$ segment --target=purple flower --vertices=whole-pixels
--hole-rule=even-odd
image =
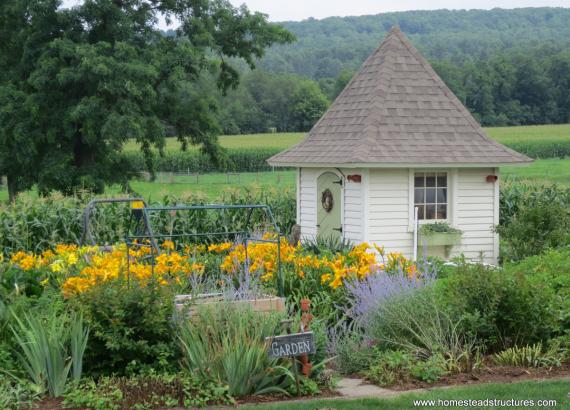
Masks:
[[[349,298],[352,302],[351,306],[346,310],[346,314],[355,321],[357,325],[364,329],[368,328],[374,315],[379,311],[382,305],[395,297],[405,295],[425,286],[433,281],[435,277],[432,273],[426,272],[419,276],[410,278],[403,272],[389,274],[383,271],[368,275],[366,278],[346,283],[346,288]]]

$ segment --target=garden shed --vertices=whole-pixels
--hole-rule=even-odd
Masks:
[[[278,167],[294,167],[297,171],[297,222],[301,228],[301,237],[334,236],[356,242],[369,242],[384,246],[387,251],[401,252],[408,257],[414,257],[418,249],[447,257],[462,254],[471,259],[477,259],[482,255],[485,262],[496,263],[499,250],[499,239],[494,230],[499,221],[499,167],[503,165],[529,164],[531,159],[502,145],[488,137],[474,118],[399,29],[394,26],[381,44],[371,55],[303,141],[289,149],[270,158],[268,164]],[[463,232],[453,241],[433,245],[418,235],[418,226],[435,222],[443,222]]]

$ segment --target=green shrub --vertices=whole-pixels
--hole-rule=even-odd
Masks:
[[[530,281],[524,274],[514,273],[478,264],[461,264],[456,270],[445,278],[438,281],[437,286],[441,305],[445,307],[451,317],[458,321],[461,332],[476,338],[486,349],[493,352],[519,344],[529,344],[548,339],[557,329],[557,316],[549,307],[553,292],[547,285]]]
[[[293,379],[291,372],[287,368],[278,365],[278,360],[268,356],[266,338],[272,336],[279,331],[279,320],[282,315],[270,315],[254,312],[249,308],[222,304],[214,309],[203,307],[189,320],[181,321],[179,329],[179,339],[183,355],[183,363],[188,372],[204,380],[211,378],[229,386],[229,391],[232,396],[240,397],[254,394],[275,393],[287,394],[287,390]]]
[[[523,183],[510,180],[506,180],[501,183],[500,190],[500,226],[508,225],[509,221],[521,210],[528,207],[533,207],[550,204],[557,204],[566,209],[570,208],[570,188],[553,185],[543,185]]]
[[[563,357],[559,352],[552,350],[544,351],[541,342],[531,346],[515,346],[507,349],[494,355],[494,359],[497,364],[503,366],[530,367],[560,367]]]
[[[76,309],[82,311],[91,331],[85,355],[84,367],[86,373],[96,376],[113,373],[119,375],[139,372],[146,369],[170,370],[177,357],[177,351],[172,320],[174,296],[169,288],[153,283],[142,285],[132,278],[129,288],[124,286],[122,281],[110,281],[101,283],[87,291],[73,297],[70,301]]]
[[[342,374],[348,375],[357,374],[370,368],[376,356],[376,353],[373,347],[363,341],[361,334],[354,332],[347,332],[340,335],[339,340],[336,341],[335,350],[336,357],[334,362],[336,370],[337,370]]]
[[[422,381],[428,383],[434,383],[447,374],[445,359],[440,355],[436,355],[432,356],[426,360],[419,360],[409,353],[402,351],[389,350],[378,353],[370,369],[363,373],[367,379],[381,386],[390,386],[396,384],[404,384],[414,380]]]
[[[0,409],[7,410],[18,410],[24,408],[31,408],[34,400],[38,397],[38,393],[31,384],[26,381],[7,376],[0,372]]]
[[[402,350],[416,357],[427,360],[437,355],[444,358],[448,370],[453,372],[464,371],[469,371],[475,366],[478,355],[478,348],[476,338],[464,332],[462,328],[462,319],[451,316],[437,298],[437,295],[432,285],[401,296],[396,296],[381,305],[379,310],[374,316],[369,334],[382,346],[388,349]]]
[[[97,382],[90,380],[85,380],[78,386],[65,394],[64,406],[78,408],[87,408],[95,410],[134,409],[158,409],[174,407],[194,408],[212,405],[227,405],[235,403],[228,392],[228,388],[212,380],[200,381],[185,374],[157,374],[152,373],[145,375],[139,375],[127,377],[100,377]]]
[[[570,248],[565,248],[561,249],[548,251],[542,254],[526,258],[518,262],[505,264],[504,268],[506,273],[510,275],[524,275],[530,283],[530,286],[540,288],[545,286],[549,288],[552,294],[548,301],[548,305],[550,309],[556,316],[558,328],[554,334],[562,334],[565,329],[570,329]]]
[[[521,260],[528,256],[537,255],[550,248],[557,248],[568,244],[570,237],[570,215],[568,207],[555,203],[524,206],[509,220],[507,224],[498,226],[497,230],[500,235],[504,245],[502,255],[505,260]]]

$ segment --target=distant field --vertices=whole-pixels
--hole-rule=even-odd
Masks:
[[[190,182],[186,183],[170,183],[166,181],[162,184],[137,181],[132,181],[132,187],[138,192],[145,196],[159,197],[166,193],[178,194],[200,191],[210,198],[214,198],[222,191],[230,187],[247,186],[253,183],[262,186],[294,186],[294,174],[290,172],[282,172],[276,173],[269,172],[256,174],[243,174],[239,182],[234,178],[227,184],[225,174],[213,174],[201,177],[198,184]],[[562,125],[551,125],[486,128],[487,133],[500,142],[509,144],[516,143],[555,142],[570,143],[570,123]],[[536,161],[528,167],[502,167],[503,176],[507,176],[522,180],[543,183],[555,183],[570,186],[570,159],[561,160],[557,159],[542,159]],[[279,133],[277,134],[265,134],[226,136],[220,137],[221,145],[227,148],[266,148],[285,149],[299,142],[307,134],[303,133]],[[170,137],[167,141],[167,150],[174,151],[180,148],[179,143]],[[5,188],[0,190],[0,201],[7,201],[7,192]],[[127,150],[137,150],[136,144],[132,142],[127,145]],[[111,186],[107,192],[112,193],[117,192],[117,188]],[[278,182],[276,174],[281,176]]]
[[[220,142],[223,147],[232,149],[245,148],[266,148],[285,149],[301,141],[306,133],[266,133],[264,134],[230,135],[219,137]],[[180,149],[180,144],[176,138],[166,138],[166,151],[174,151]],[[130,141],[126,146],[126,150],[132,151],[138,149],[138,145],[134,141]],[[189,149],[198,149],[195,147],[189,147]]]
[[[550,141],[557,142],[570,141],[570,124],[562,124],[558,125],[547,125],[527,126],[505,127],[491,127],[485,128],[485,130],[489,136],[504,144],[519,142]]]
[[[485,129],[489,136],[502,143],[510,144],[515,143],[543,141],[554,142],[570,142],[570,124],[562,124],[560,125],[518,126],[512,127],[490,127]],[[235,149],[236,148],[268,148],[285,149],[301,141],[307,133],[267,133],[265,134],[237,135],[220,136],[220,142],[223,147]],[[174,138],[167,138],[166,151],[174,151],[180,149],[180,143]],[[131,151],[137,149],[137,144],[133,141],[127,144],[126,149]],[[191,147],[191,149],[196,149],[196,147]]]

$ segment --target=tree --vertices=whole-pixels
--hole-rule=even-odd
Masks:
[[[308,131],[319,119],[325,112],[329,105],[329,101],[315,82],[308,80],[304,80],[298,84],[296,89],[292,96],[291,117],[295,130],[302,131]]]
[[[239,75],[232,62],[241,58],[253,69],[255,60],[263,56],[264,50],[273,44],[290,42],[294,37],[282,27],[268,23],[266,15],[251,12],[244,6],[236,9],[226,0],[86,0],[79,6],[69,9],[62,8],[61,0],[3,0],[0,4],[0,150],[0,173],[8,176],[11,197],[36,182],[41,193],[56,189],[68,193],[81,186],[100,193],[105,183],[124,182],[135,172],[126,167],[121,154],[122,145],[130,138],[139,143],[150,165],[153,147],[163,149],[165,134],[175,134],[184,146],[198,144],[215,159],[221,156],[217,141],[216,100],[195,86],[203,75],[214,73],[218,89],[224,92],[238,85]],[[155,27],[159,15],[182,22],[173,35],[164,35]]]

